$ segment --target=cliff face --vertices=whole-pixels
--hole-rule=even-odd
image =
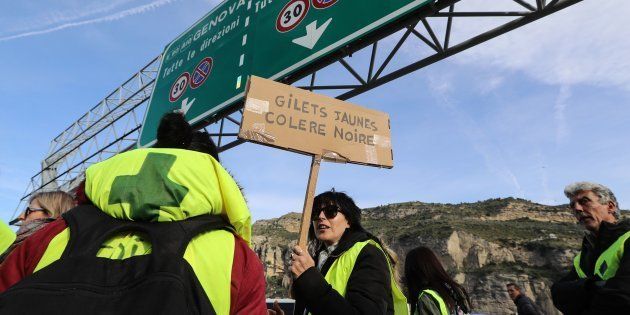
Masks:
[[[364,227],[386,242],[399,256],[399,266],[403,266],[405,253],[416,246],[423,245],[432,248],[440,257],[448,272],[469,291],[476,313],[495,314],[515,314],[515,307],[505,291],[505,284],[511,282],[519,284],[526,294],[534,300],[546,314],[559,314],[552,305],[549,289],[553,281],[566,273],[580,245],[582,234],[581,228],[574,223],[574,218],[566,206],[546,206],[519,199],[508,198],[487,200],[482,202],[461,204],[431,204],[416,202],[386,205],[363,210],[363,223]],[[299,226],[300,214],[291,213],[277,219],[257,221],[254,225],[254,249],[264,263],[268,282],[267,297],[287,297],[290,278],[288,267],[291,246],[296,243]]]

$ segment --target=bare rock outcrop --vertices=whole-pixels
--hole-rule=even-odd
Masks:
[[[555,309],[551,300],[549,289],[554,280],[566,272],[578,248],[582,233],[575,223],[572,215],[565,206],[545,206],[520,199],[509,198],[505,199],[493,199],[475,203],[455,204],[436,204],[417,202],[386,205],[363,210],[363,226],[387,243],[400,257],[399,268],[404,262],[404,254],[415,246],[423,245],[432,248],[438,255],[449,273],[468,290],[473,301],[475,313],[488,314],[515,314],[516,309],[506,292],[505,284],[511,282],[519,284],[525,292],[547,314],[559,314]],[[291,278],[288,263],[290,256],[289,248],[295,244],[299,227],[300,214],[291,213],[277,219],[257,221],[254,226],[254,248],[264,264],[268,283],[268,297],[287,297]]]

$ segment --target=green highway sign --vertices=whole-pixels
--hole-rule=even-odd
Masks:
[[[434,0],[229,0],[225,0],[166,47],[138,141],[140,148],[155,144],[157,127],[161,118],[165,113],[179,110],[184,113],[188,121],[194,124],[238,102],[243,97],[248,75],[254,75],[274,80],[289,75],[339,49]]]

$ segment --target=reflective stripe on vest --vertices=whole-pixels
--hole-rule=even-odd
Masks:
[[[599,256],[595,264],[594,274],[601,278],[603,280],[607,280],[615,276],[619,266],[620,261],[624,254],[625,243],[628,238],[630,238],[630,231],[622,235]],[[581,255],[581,251],[574,259],[573,263],[577,274],[581,278],[587,278],[586,273],[580,268]]]
[[[445,302],[437,292],[433,290],[427,289],[428,290],[423,290],[420,294],[420,296],[419,301],[422,296],[424,293],[431,295],[438,303],[441,315],[449,315],[449,312]]]
[[[390,273],[392,291],[392,295],[394,306],[394,315],[407,315],[409,311],[406,299],[399,287],[394,277],[393,269],[385,253],[378,243],[372,240],[367,241],[359,242],[356,243],[335,260],[328,271],[325,276],[325,280],[340,294],[345,297],[347,287],[347,283],[350,277],[358,256],[364,247],[368,244],[372,244],[382,251],[386,258]]]
[[[184,254],[184,259],[189,263],[212,305],[217,315],[229,315],[231,303],[231,279],[235,238],[232,233],[222,230],[217,230],[200,234],[190,241]],[[138,241],[138,238],[129,236],[121,236],[112,238],[104,243],[104,247],[97,253],[98,257],[113,259],[122,259],[150,253],[151,243]],[[66,247],[70,237],[69,228],[67,228],[52,239],[34,270],[36,272],[49,265],[60,258]],[[146,248],[147,252],[140,250],[132,253],[131,248]],[[117,251],[108,250],[108,247],[121,249]]]

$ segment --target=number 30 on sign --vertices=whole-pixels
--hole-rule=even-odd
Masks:
[[[284,33],[289,31],[296,27],[306,16],[308,12],[309,8],[309,0],[292,0],[286,4],[280,12],[276,22],[276,29],[280,32]]]
[[[169,97],[169,101],[171,102],[175,102],[182,96],[186,89],[190,80],[190,76],[188,72],[183,72],[178,78],[172,86],[170,90]]]

